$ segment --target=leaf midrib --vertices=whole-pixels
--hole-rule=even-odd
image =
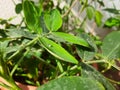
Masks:
[[[106,58],[110,58],[108,57],[120,46],[120,42],[114,49],[113,47],[113,50],[108,54]]]

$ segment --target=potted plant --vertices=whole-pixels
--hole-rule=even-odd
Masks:
[[[16,9],[19,14],[21,10],[23,11],[25,26],[17,25],[12,25],[6,20],[1,20],[2,24],[6,24],[6,28],[1,30],[0,47],[0,76],[2,80],[0,84],[1,86],[6,88],[10,90],[35,90],[33,89],[42,90],[57,90],[55,89],[62,90],[72,90],[76,87],[76,90],[115,90],[115,87],[110,83],[120,83],[109,79],[109,80],[104,77],[99,70],[99,66],[97,70],[91,66],[91,64],[104,63],[103,66],[96,64],[106,69],[101,71],[104,72],[113,67],[118,70],[120,70],[116,64],[116,60],[119,60],[120,42],[119,44],[120,33],[119,31],[115,31],[107,35],[102,41],[96,36],[86,33],[80,29],[78,29],[71,34],[64,26],[63,21],[67,21],[66,14],[62,15],[65,17],[62,17],[61,13],[64,13],[56,8],[51,7],[53,6],[51,2],[44,1],[40,0],[38,5],[31,1],[27,0],[23,0],[20,4],[16,5]],[[99,27],[102,22],[102,14],[92,6],[86,1],[81,3],[83,6],[82,10],[86,9],[87,15],[84,19],[94,19]],[[35,86],[26,86],[26,84],[33,85]],[[98,0],[97,3],[104,4]],[[82,27],[84,22],[83,21],[80,26]],[[69,13],[69,9],[67,13]]]

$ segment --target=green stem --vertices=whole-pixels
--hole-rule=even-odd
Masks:
[[[52,68],[56,70],[56,67],[48,63],[43,59],[39,57],[35,56],[35,57],[43,63],[50,66]]]
[[[29,50],[27,50],[22,57],[21,57],[13,68],[10,74],[10,76],[12,76],[20,63],[22,62],[24,57],[28,54]]]
[[[61,73],[64,72],[63,67],[60,61],[56,59],[57,66],[59,70]]]
[[[8,89],[9,88],[10,90],[10,86],[9,86],[5,84],[0,82],[0,86],[4,87]]]
[[[80,27],[84,27],[83,26],[85,23],[87,19],[87,14],[80,25]]]
[[[103,59],[101,60],[89,61],[84,62],[87,64],[100,63],[106,63],[118,70],[120,71],[120,67],[117,66],[112,63],[111,63],[107,60]]]
[[[69,71],[74,70],[79,66],[76,65],[72,67],[68,70],[59,75],[57,78],[59,78],[67,74]]]
[[[107,78],[110,82],[120,85],[120,82]]]
[[[8,83],[11,85],[11,90],[20,90],[22,89],[18,87],[13,79]]]
[[[99,63],[105,63],[107,61],[103,60],[97,60],[93,61],[87,61],[84,63],[88,64]]]
[[[26,44],[23,44],[20,46],[21,48],[11,55],[8,59],[9,60],[10,60],[15,56],[18,54],[20,53],[18,52],[20,52],[28,46],[29,46],[37,41],[39,37],[37,37],[35,38]]]
[[[106,60],[106,64],[107,63],[111,66],[120,71],[120,67],[117,66],[110,62]]]
[[[2,77],[6,82],[8,84],[4,84],[4,82],[2,83],[0,83],[0,85],[7,89],[8,90],[21,90],[16,84],[12,78],[13,77],[7,76],[3,77]]]

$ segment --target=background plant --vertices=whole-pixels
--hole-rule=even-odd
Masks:
[[[2,38],[0,38],[1,42],[0,43],[0,63],[1,61],[0,76],[3,78],[10,84],[6,85],[1,82],[1,85],[12,90],[19,89],[14,82],[14,80],[19,80],[23,79],[22,83],[25,83],[33,85],[39,86],[38,90],[54,90],[59,89],[57,90],[62,90],[66,88],[73,90],[74,87],[77,90],[92,90],[115,90],[115,88],[110,81],[119,84],[118,82],[111,80],[106,79],[100,72],[96,70],[88,64],[99,63],[104,63],[108,66],[102,71],[104,72],[112,67],[118,70],[120,69],[116,64],[116,60],[119,60],[120,45],[119,41],[120,33],[119,31],[115,31],[111,33],[104,38],[103,42],[100,41],[99,37],[89,34],[84,32],[84,24],[86,21],[86,19],[94,19],[99,27],[102,22],[102,14],[97,10],[86,0],[80,0],[82,7],[81,12],[86,11],[86,17],[84,17],[84,21],[80,24],[80,28],[72,27],[72,34],[68,23],[68,16],[71,15],[69,9],[64,8],[63,10],[58,7],[54,7],[52,1],[44,1],[40,0],[37,4],[32,1],[27,0],[23,0],[20,4],[16,5],[16,13],[23,11],[25,26],[17,25],[13,25],[9,24],[8,20],[1,20],[1,24],[5,24],[6,28],[1,30],[0,34]],[[103,2],[98,0],[97,3],[103,6]],[[40,86],[49,81],[49,83],[42,86]],[[63,82],[66,82],[66,85],[63,85]],[[68,24],[68,27],[65,26]],[[53,86],[56,85],[56,87]]]

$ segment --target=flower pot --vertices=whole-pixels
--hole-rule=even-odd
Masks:
[[[17,82],[16,83],[18,86],[19,88],[20,86],[21,90],[36,90],[37,87],[35,86],[27,85]],[[5,83],[3,84],[7,84],[7,83],[4,79],[0,78],[0,82]],[[0,90],[9,90],[5,88],[1,86],[0,86]]]

